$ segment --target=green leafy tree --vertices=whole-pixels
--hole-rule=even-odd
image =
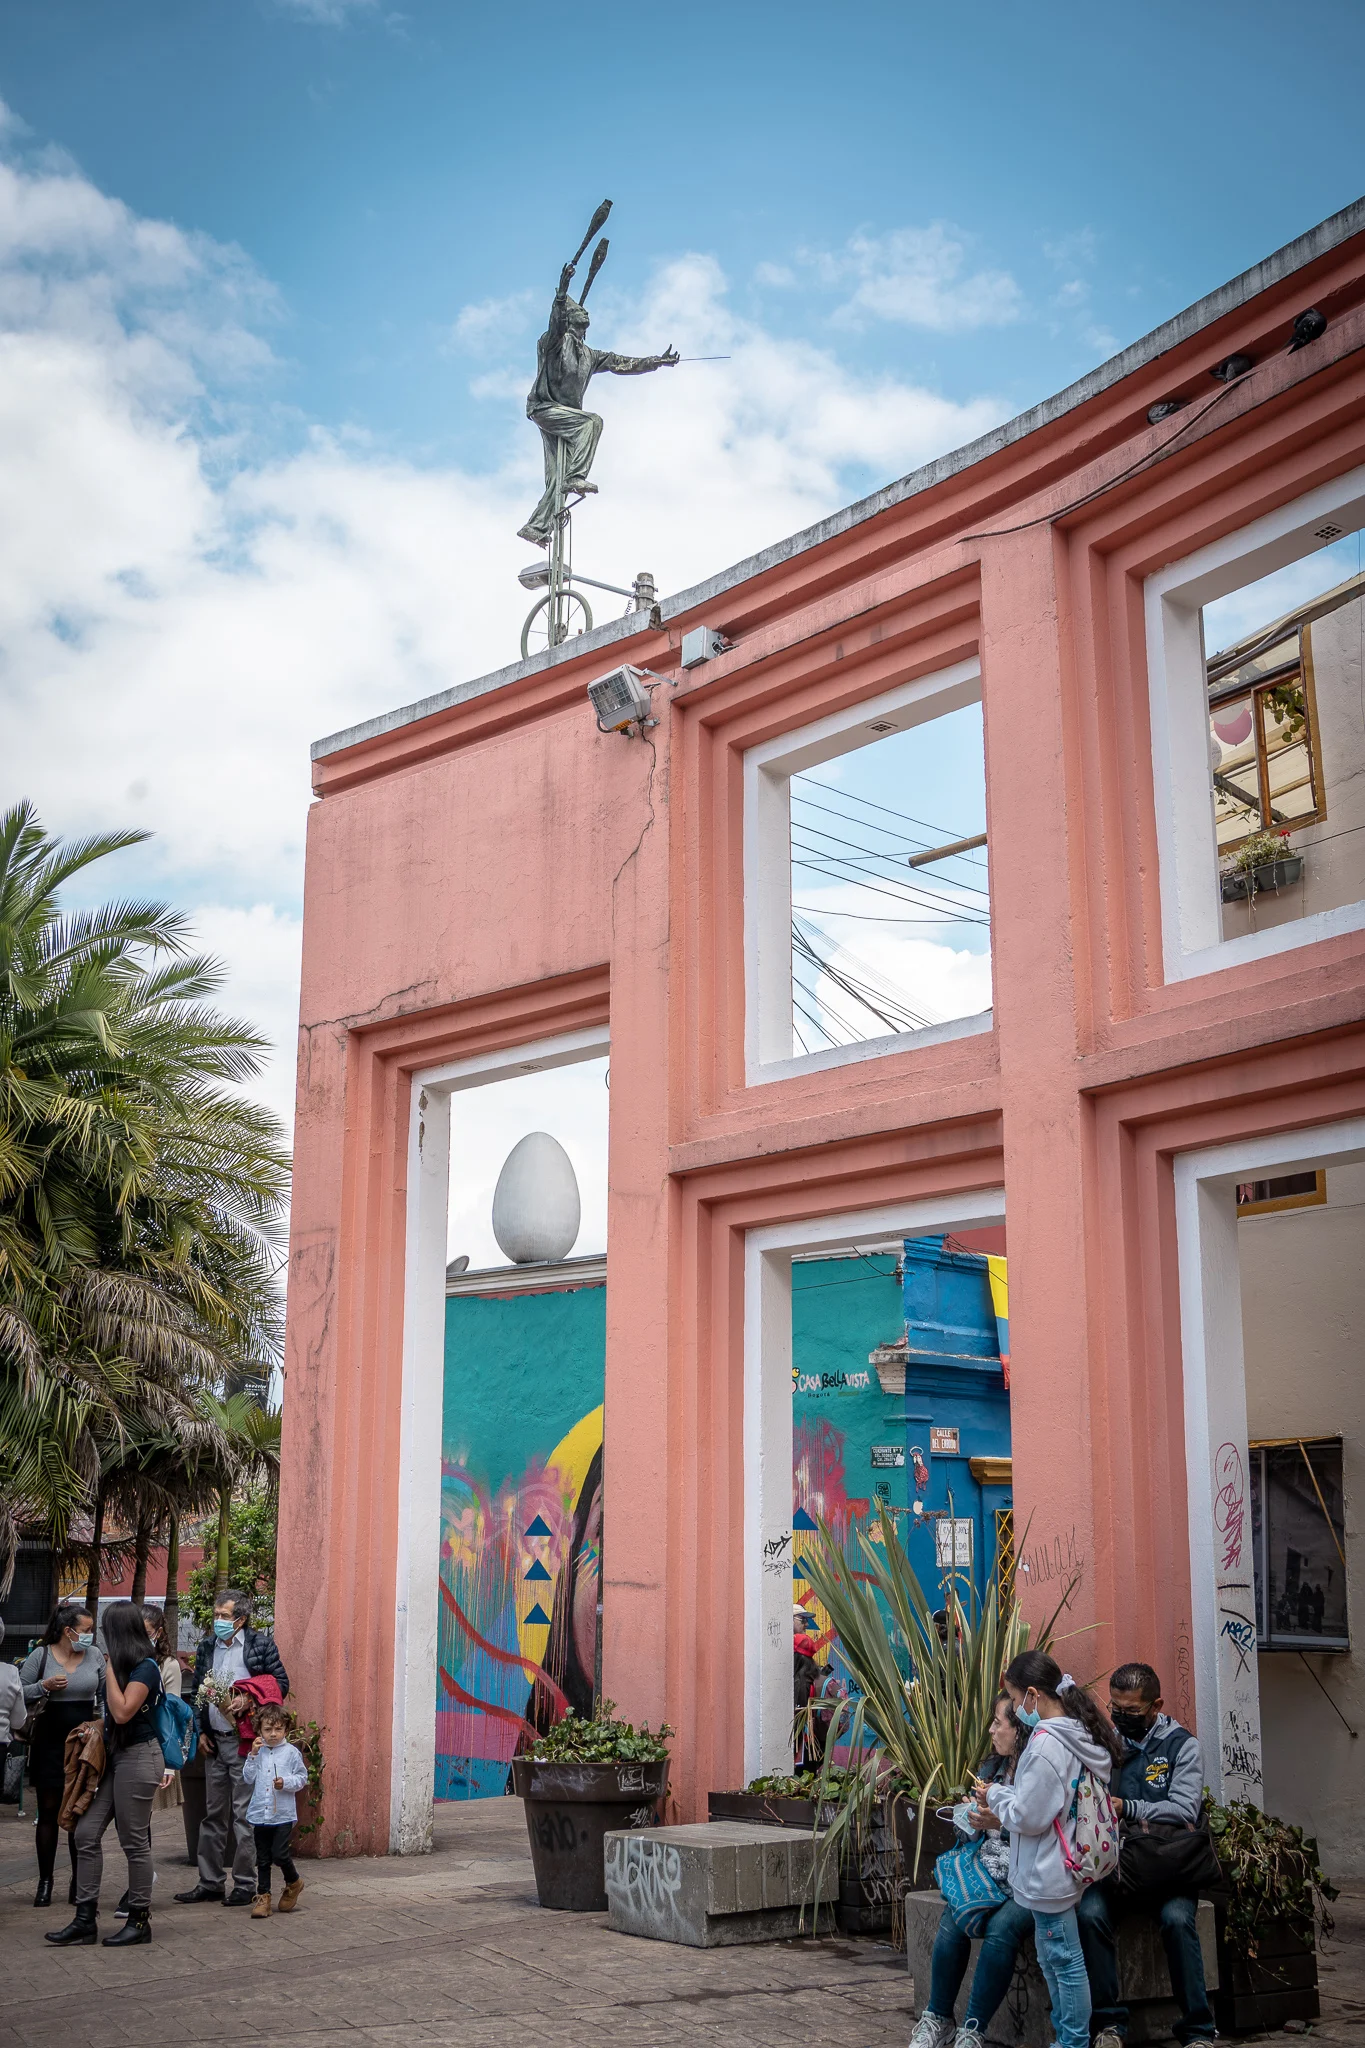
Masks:
[[[269,1625],[274,1609],[278,1528],[278,1495],[270,1488],[259,1486],[232,1502],[228,1521],[225,1584],[239,1587],[252,1594],[257,1625]],[[221,1589],[216,1581],[222,1552],[216,1545],[188,1575],[185,1602],[198,1628],[206,1631],[211,1624],[214,1601]]]
[[[62,913],[60,890],[92,864],[145,838],[138,832],[112,833],[62,845],[43,831],[29,805],[0,816],[0,1587],[7,1583],[18,1530],[37,1525],[63,1545],[77,1511],[92,1513],[91,1567],[95,1575],[114,1474],[128,1471],[131,1444],[167,1432],[193,1431],[202,1396],[236,1373],[266,1374],[279,1353],[281,1307],[276,1280],[288,1165],[277,1120],[238,1091],[258,1070],[266,1043],[256,1031],[209,1006],[223,976],[215,962],[188,955],[186,920],[163,904],[118,901],[90,911]]]

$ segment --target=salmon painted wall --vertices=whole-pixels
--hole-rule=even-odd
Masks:
[[[1057,1574],[1077,1573],[1093,1668],[1136,1654],[1166,1670],[1171,1705],[1192,1717],[1190,1572],[1172,1160],[1181,1150],[1357,1114],[1365,1107],[1365,945],[1359,932],[1178,981],[1165,978],[1143,593],[1147,576],[1365,461],[1365,236],[1357,233],[1175,330],[1160,354],[913,493],[763,563],[717,596],[602,650],[561,648],[498,686],[319,758],[308,851],[285,1424],[280,1629],[303,1704],[328,1726],[328,1850],[384,1849],[389,1837],[409,1076],[427,1064],[611,1018],[605,1484],[614,1523],[604,1590],[604,1686],[629,1715],[674,1722],[676,1813],[703,1810],[707,1790],[740,1781],[744,1684],[743,1246],[747,1227],[1005,1185],[1008,1206],[1015,1497],[1040,1608]],[[751,1085],[745,1074],[742,759],[746,747],[971,655],[981,662],[993,903],[994,1028],[977,1035]],[[587,681],[623,656],[665,674],[647,742],[597,735],[583,695]],[[696,672],[679,668],[681,632],[704,621],[734,644]],[[1311,302],[1331,312],[1324,340],[1287,355],[1288,322]],[[1254,357],[1254,373],[1225,389],[1208,372],[1235,349]],[[1176,391],[1192,400],[1177,420],[1148,426],[1146,409]]]

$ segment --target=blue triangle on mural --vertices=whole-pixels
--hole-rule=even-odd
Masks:
[[[794,1562],[793,1573],[793,1579],[806,1579],[808,1575],[803,1564],[799,1558]]]
[[[807,1531],[814,1531],[818,1528],[816,1523],[803,1508],[798,1508],[794,1513],[792,1525],[794,1530]]]
[[[526,1625],[550,1626],[550,1619],[538,1602],[528,1613],[525,1618]]]
[[[536,1558],[525,1575],[526,1581],[547,1581],[551,1580],[551,1575],[540,1560]]]
[[[537,1516],[524,1532],[526,1537],[549,1537],[552,1532],[541,1516]]]

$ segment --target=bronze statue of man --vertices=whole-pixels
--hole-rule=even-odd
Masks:
[[[581,303],[569,297],[568,288],[576,270],[576,260],[564,266],[551,310],[548,328],[539,340],[537,375],[527,399],[527,415],[540,429],[543,443],[546,489],[519,536],[541,547],[548,545],[555,513],[557,447],[564,447],[563,493],[596,493],[597,486],[587,480],[603,426],[601,416],[583,409],[584,394],[591,376],[602,371],[624,375],[643,374],[679,362],[678,353],[670,346],[660,355],[636,358],[591,348],[585,339],[590,317]],[[589,285],[605,251],[604,244],[594,258]]]

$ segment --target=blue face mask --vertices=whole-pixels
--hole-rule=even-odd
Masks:
[[[231,1640],[236,1631],[237,1625],[234,1619],[215,1618],[213,1625],[215,1637],[221,1642],[225,1643]]]
[[[94,1639],[92,1631],[75,1634],[74,1641],[76,1647],[83,1650],[93,1646]]]
[[[1041,1714],[1037,1711],[1031,1711],[1020,1705],[1016,1705],[1014,1709],[1014,1716],[1020,1724],[1030,1730],[1037,1728],[1041,1720]]]

